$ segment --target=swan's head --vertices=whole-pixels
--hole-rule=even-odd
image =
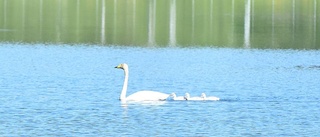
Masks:
[[[190,98],[190,94],[189,93],[185,93],[184,99],[188,100]]]
[[[170,96],[172,98],[176,98],[176,94],[175,93],[171,93]]]
[[[120,64],[114,68],[126,70],[128,69],[128,65],[124,63]]]
[[[171,101],[175,99],[176,98],[176,94],[175,93],[171,93],[166,100],[171,100]]]
[[[206,94],[204,93],[202,93],[201,96],[201,98],[206,98]]]

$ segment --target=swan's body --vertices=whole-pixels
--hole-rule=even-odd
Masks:
[[[217,97],[213,97],[215,96],[210,97],[206,97],[205,93],[202,93],[201,96],[204,100],[216,101],[221,100]]]
[[[126,97],[125,100],[130,101],[130,100],[135,101],[155,101],[164,100],[170,95],[166,94],[160,92],[152,91],[139,91],[135,93],[130,95],[131,96]],[[120,100],[122,100],[121,98]]]
[[[179,100],[177,101],[181,100],[179,101],[183,100],[186,100],[184,96],[177,96],[175,95],[177,94],[173,93],[169,95],[171,96],[168,97],[168,100],[172,100],[176,101]]]
[[[124,71],[125,77],[123,87],[120,96],[119,100],[120,99],[122,101],[155,101],[164,100],[168,98],[169,94],[161,93],[162,92],[150,91],[139,91],[127,97],[126,96],[127,89],[128,85],[128,80],[129,74],[128,65],[124,63],[114,67],[116,68],[125,70]]]

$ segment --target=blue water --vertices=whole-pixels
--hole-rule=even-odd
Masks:
[[[117,46],[101,47],[103,46],[20,44],[0,43],[0,136],[160,136],[320,136],[320,130],[320,50],[273,50],[251,49],[234,49],[210,47],[206,48],[150,48]],[[128,94],[141,90],[154,90],[169,93],[174,92],[181,97],[187,91],[193,96],[199,96],[203,92],[210,96],[221,97],[220,101],[201,102],[191,101],[177,101],[137,103],[131,103],[123,104],[118,100],[124,78],[122,70],[114,68],[118,63],[128,63],[130,72]]]

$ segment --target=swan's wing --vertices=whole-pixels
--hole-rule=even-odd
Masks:
[[[127,97],[126,100],[141,101],[153,101],[166,100],[169,96],[169,94],[161,93],[162,92],[150,91],[139,91]]]

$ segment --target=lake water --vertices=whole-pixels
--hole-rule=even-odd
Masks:
[[[280,50],[240,49],[209,47],[203,48],[177,48],[169,47],[165,48],[153,47],[145,48],[139,47],[117,46],[56,45],[0,43],[0,136],[320,136],[320,84],[320,50]],[[221,97],[220,101],[203,102],[189,101],[175,101],[132,103],[123,104],[118,100],[124,78],[122,70],[115,69],[116,64],[125,63],[129,64],[130,72],[128,94],[147,89],[170,93],[174,92],[180,96],[187,92],[194,96],[199,96],[203,92],[210,96]]]

